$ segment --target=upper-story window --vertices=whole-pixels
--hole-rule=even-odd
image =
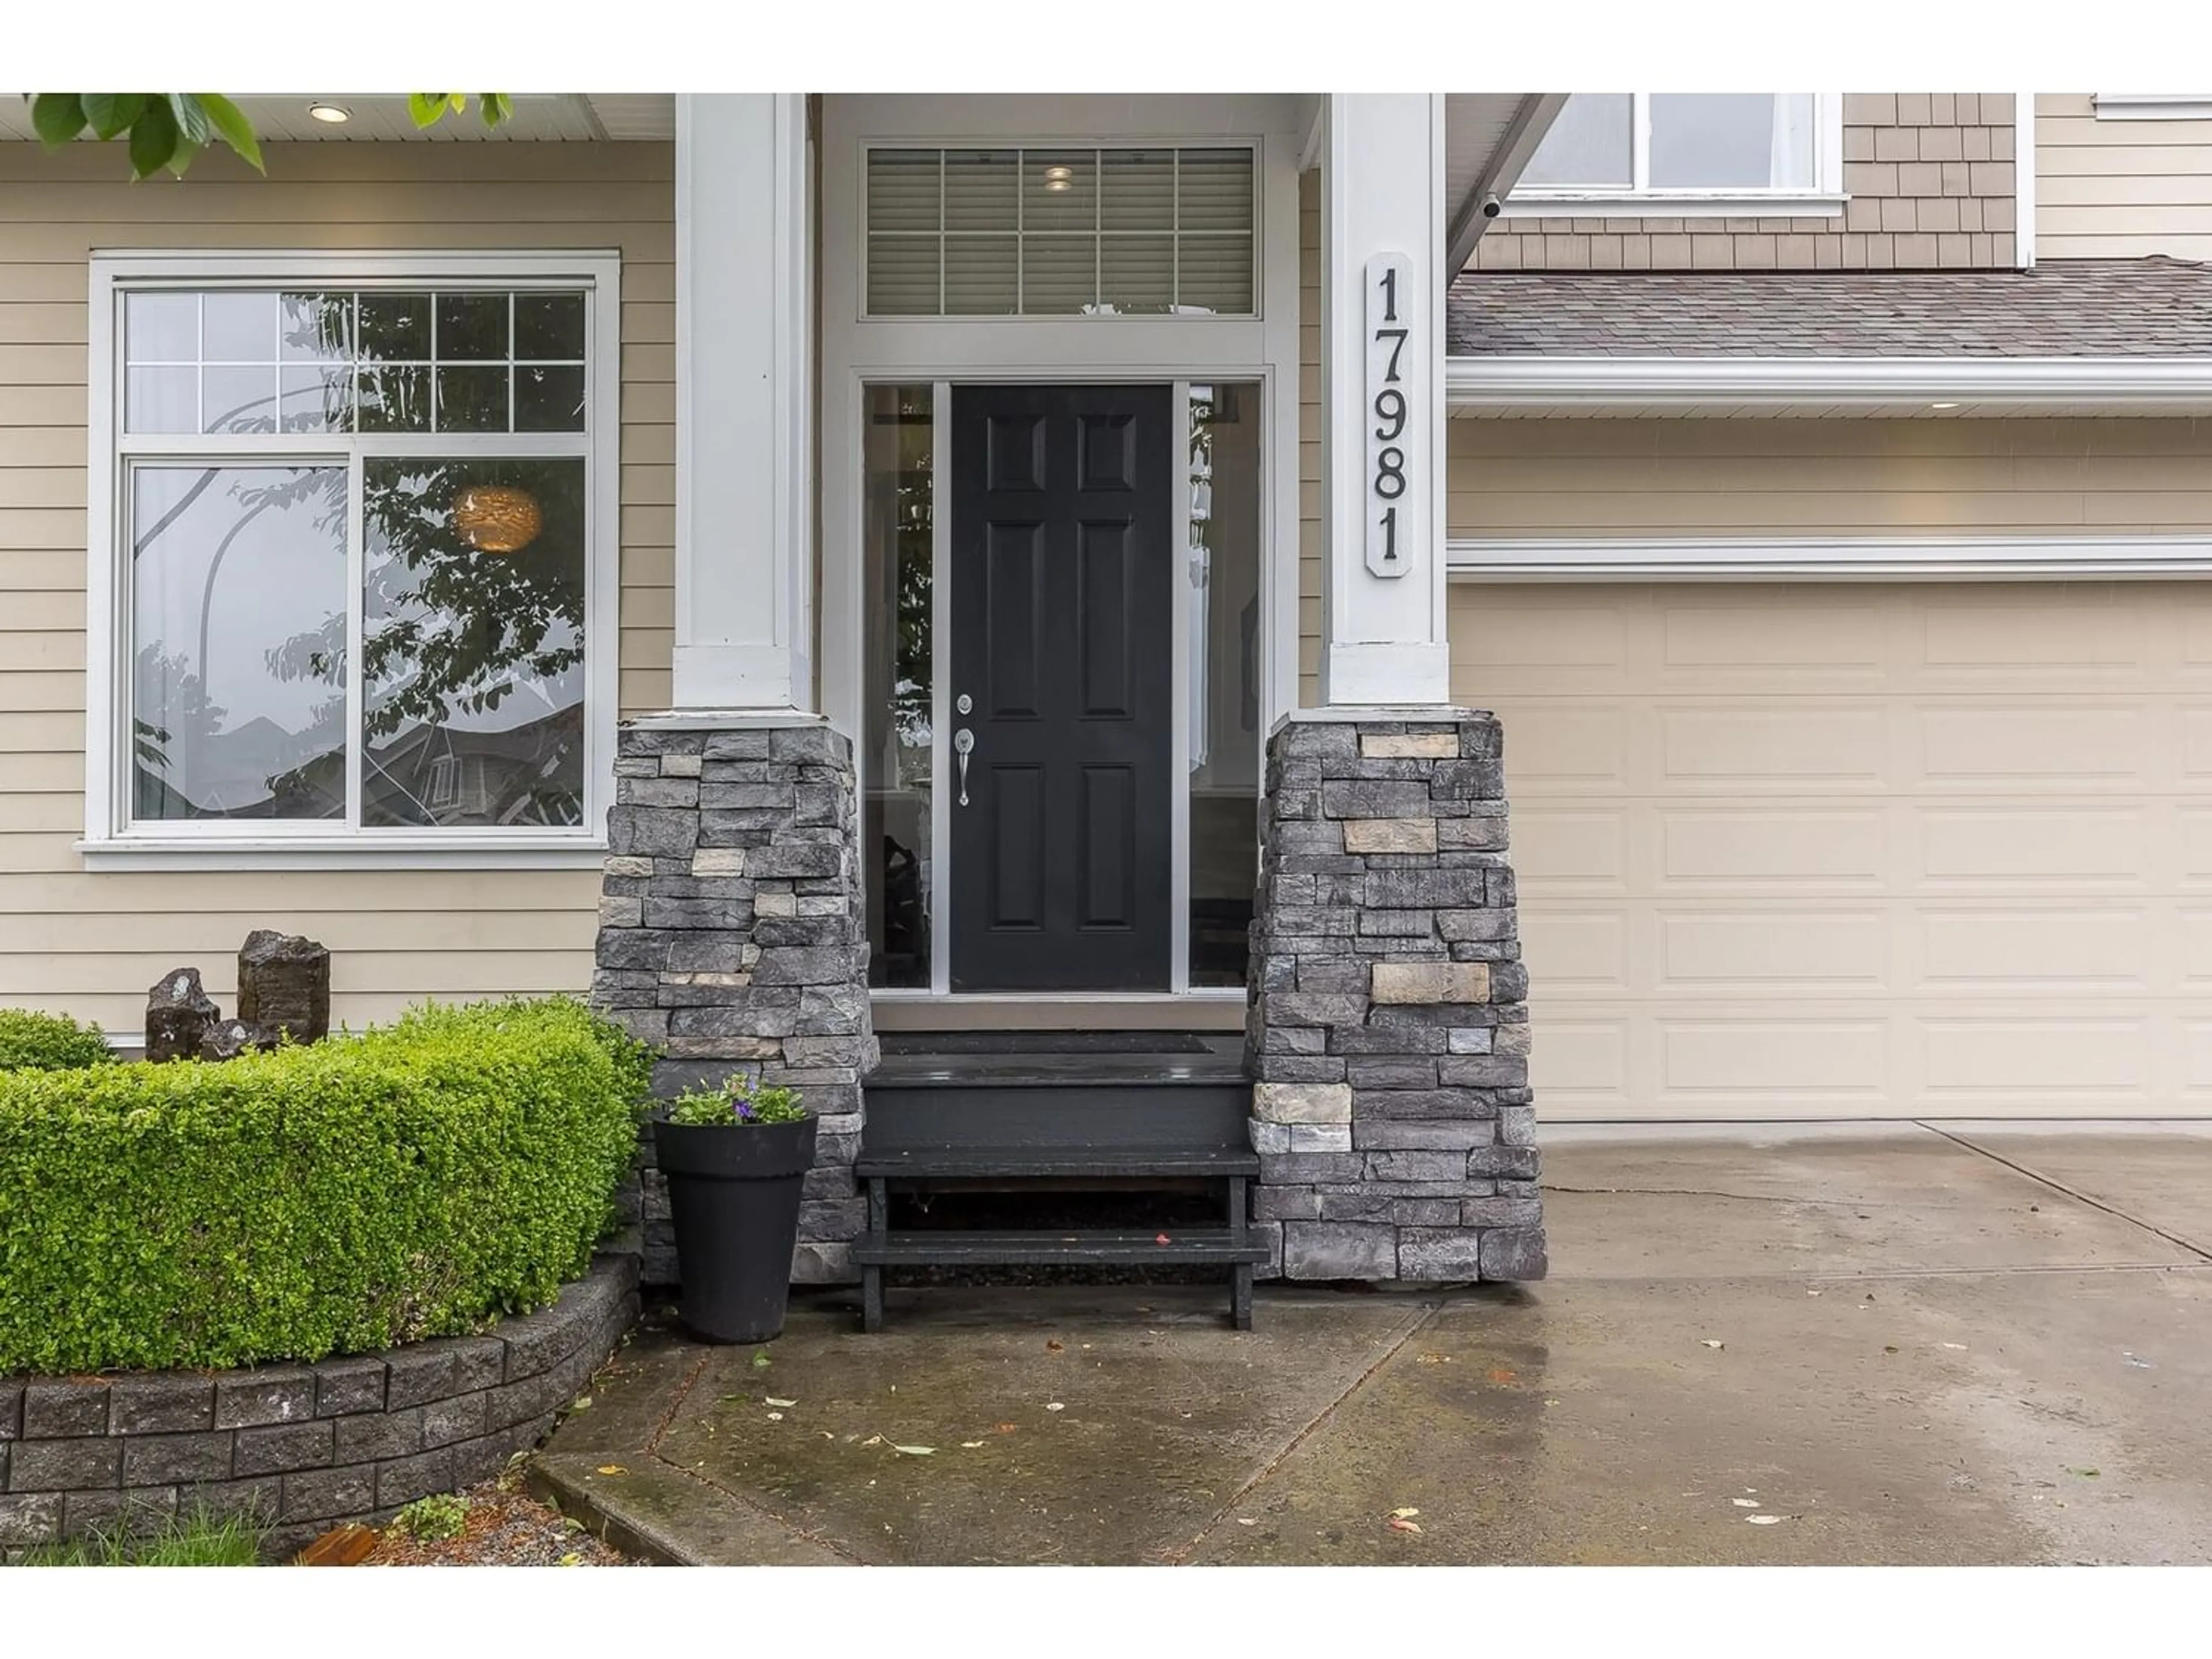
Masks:
[[[95,742],[89,833],[94,843],[349,841],[355,845],[548,845],[595,836],[605,807],[612,629],[611,418],[613,262],[580,256],[570,269],[539,271],[526,257],[386,258],[353,268],[324,257],[282,272],[265,257],[99,261],[111,374],[96,421],[112,447],[112,639],[99,641],[116,696],[104,767]]]
[[[1509,211],[1623,211],[1641,214],[1757,210],[1791,213],[1834,211],[1841,193],[1840,98],[1823,94],[1577,94],[1570,97],[1514,189]]]
[[[1255,165],[1250,148],[901,149],[877,148],[867,151],[866,311],[872,317],[1160,314],[1252,315],[1255,311]]]

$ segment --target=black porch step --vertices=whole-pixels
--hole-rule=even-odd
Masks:
[[[1076,1182],[1086,1178],[1257,1176],[1259,1158],[1248,1150],[1218,1146],[1053,1149],[1031,1146],[955,1146],[875,1152],[865,1149],[854,1168],[859,1179],[923,1179],[1056,1178]]]
[[[1110,1262],[1200,1263],[1229,1266],[1264,1263],[1268,1255],[1265,1246],[1238,1237],[1229,1228],[1170,1230],[1163,1234],[1082,1230],[1060,1232],[928,1231],[865,1236],[854,1245],[853,1260],[863,1267],[1047,1265],[1084,1266]]]

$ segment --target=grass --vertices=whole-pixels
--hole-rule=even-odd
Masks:
[[[262,1531],[250,1516],[215,1515],[200,1506],[185,1514],[167,1518],[157,1531],[129,1536],[118,1531],[100,1531],[77,1540],[39,1547],[27,1553],[19,1564],[32,1566],[252,1566],[258,1563]]]

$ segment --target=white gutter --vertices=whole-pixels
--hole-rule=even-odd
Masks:
[[[2212,404],[2212,357],[1912,357],[1801,358],[1483,356],[1449,358],[1446,367],[1447,400],[1451,409],[1468,410],[1579,406],[1669,408],[1698,405],[1864,405],[1942,402],[2030,407],[2056,404],[2195,406]]]

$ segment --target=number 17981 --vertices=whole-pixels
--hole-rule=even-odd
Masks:
[[[1410,296],[1411,262],[1401,253],[1376,254],[1369,262],[1366,316],[1369,337],[1364,391],[1371,420],[1368,431],[1368,489],[1371,507],[1367,517],[1366,561],[1372,574],[1385,577],[1402,576],[1411,565],[1411,546],[1401,547],[1399,502],[1409,488],[1405,438],[1409,414],[1406,353],[1412,335]]]

